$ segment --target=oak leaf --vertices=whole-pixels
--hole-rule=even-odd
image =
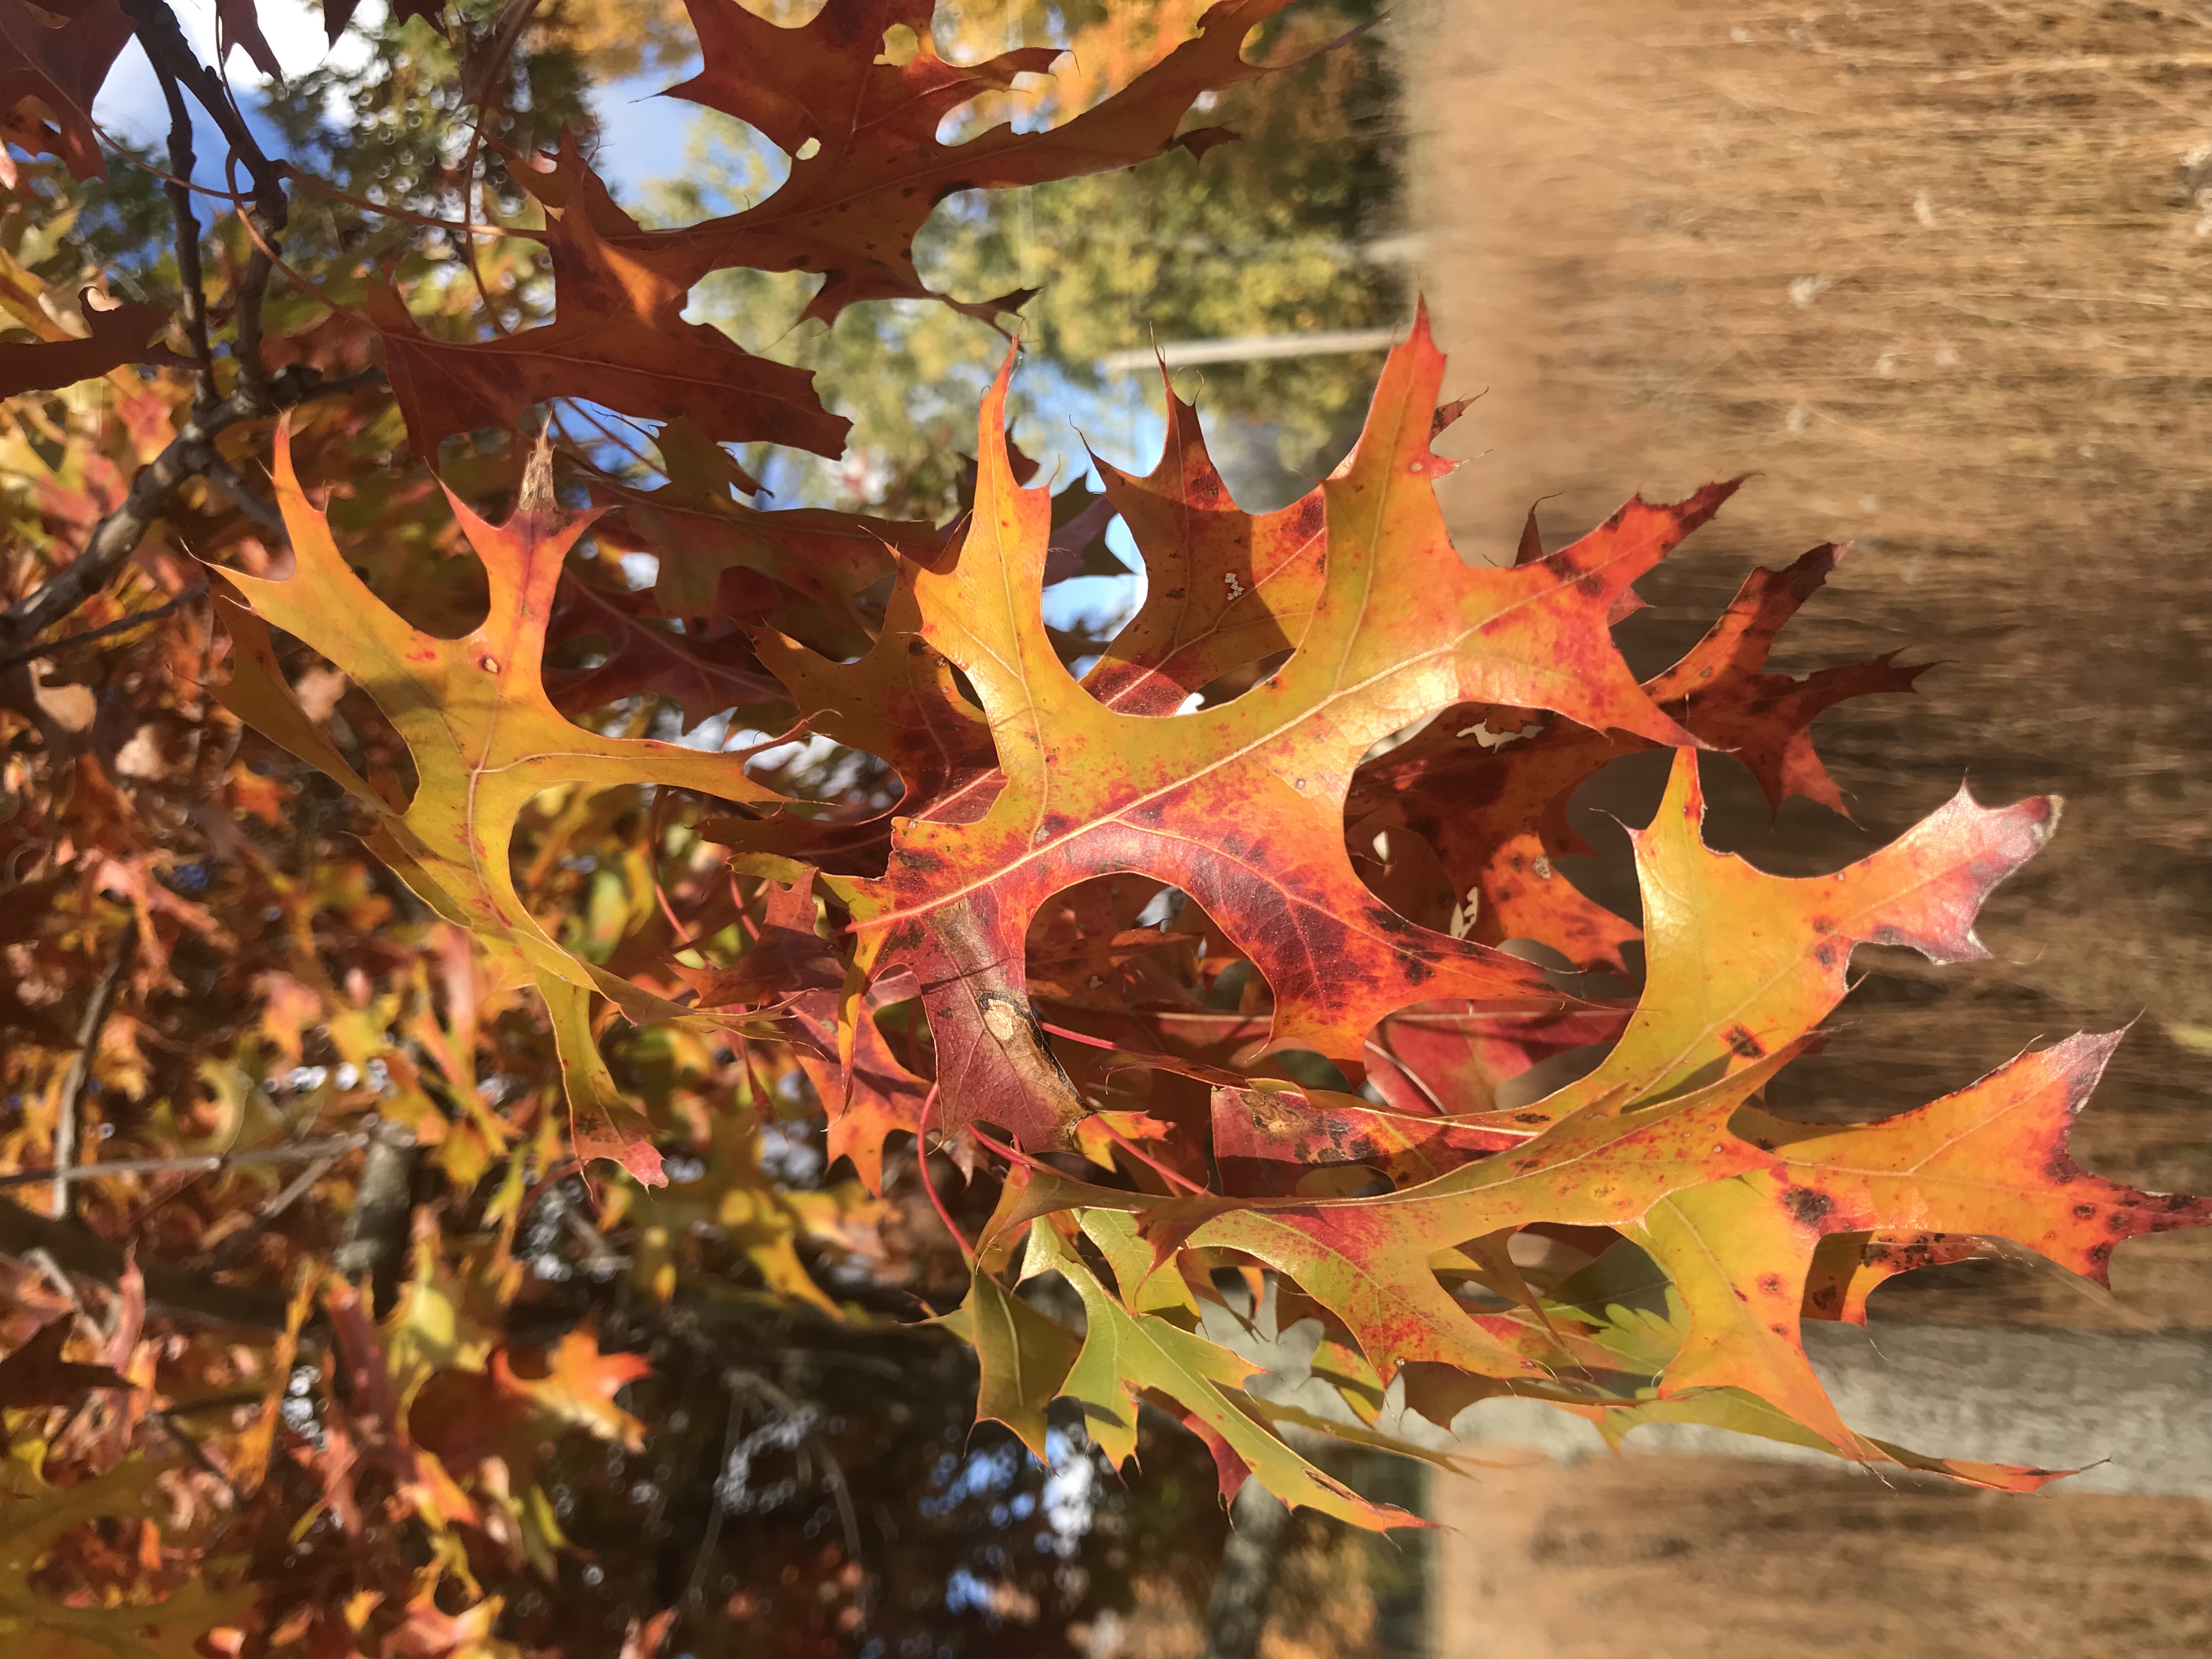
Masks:
[[[796,28],[771,24],[733,0],[686,0],[703,56],[701,72],[668,94],[745,120],[794,157],[788,177],[766,200],[740,213],[656,239],[690,254],[695,276],[724,266],[821,273],[827,280],[803,314],[832,322],[847,306],[869,300],[933,297],[913,263],[913,239],[939,201],[962,190],[1012,187],[1127,167],[1179,145],[1198,152],[1224,135],[1217,129],[1177,136],[1178,123],[1200,96],[1266,74],[1240,56],[1245,36],[1287,0],[1223,0],[1200,18],[1200,32],[1096,106],[1045,131],[1019,131],[1003,125],[956,145],[938,142],[941,121],[983,94],[1010,88],[1017,76],[1048,72],[1060,49],[1024,47],[971,65],[944,62],[931,46],[935,0],[832,0]],[[956,307],[986,319],[1027,299],[1019,292]],[[902,62],[885,49],[893,30],[905,31],[915,48]]]
[[[744,775],[741,759],[644,739],[605,738],[570,721],[553,706],[543,681],[543,643],[567,553],[589,521],[559,511],[545,483],[501,526],[486,523],[455,498],[452,507],[490,584],[489,611],[483,625],[460,639],[437,638],[413,628],[374,594],[345,562],[324,514],[308,504],[292,466],[289,434],[279,430],[274,480],[295,555],[293,573],[282,580],[222,573],[239,599],[217,599],[237,646],[233,678],[219,695],[235,713],[333,777],[375,818],[368,846],[444,918],[471,931],[483,947],[535,980],[554,1021],[580,1157],[613,1158],[647,1182],[660,1174],[645,1119],[618,1096],[591,1029],[589,996],[601,992],[635,1017],[680,1013],[676,1006],[566,951],[529,912],[516,890],[508,854],[517,817],[533,795],[560,784],[666,783],[736,801],[776,799]],[[267,626],[283,628],[322,653],[370,695],[414,754],[419,782],[404,810],[387,802],[349,767],[299,710],[267,645]]]
[[[1031,1228],[1023,1274],[1057,1271],[1083,1300],[1088,1324],[1080,1350],[1060,1388],[1079,1404],[1091,1438],[1117,1468],[1135,1454],[1137,1403],[1146,1394],[1157,1393],[1179,1407],[1178,1414],[1205,1426],[1206,1437],[1232,1450],[1238,1462],[1287,1503],[1310,1507],[1371,1530],[1421,1524],[1413,1515],[1364,1499],[1314,1465],[1285,1443],[1267,1420],[1267,1410],[1243,1385],[1263,1370],[1157,1313],[1130,1310],[1133,1287],[1124,1284],[1119,1298],[1104,1286],[1070,1243],[1048,1224]]]
[[[376,283],[366,291],[367,313],[381,338],[392,387],[418,451],[430,457],[446,435],[486,428],[513,429],[532,405],[556,398],[582,398],[627,414],[652,420],[690,419],[709,440],[769,440],[831,456],[841,453],[850,422],[823,409],[810,372],[748,354],[713,326],[683,320],[691,282],[637,246],[635,222],[611,202],[602,182],[571,155],[562,159],[573,173],[562,206],[549,210],[545,233],[556,289],[556,320],[493,340],[450,343],[425,334],[393,288]]]
[[[1449,466],[1428,448],[1442,364],[1423,317],[1388,362],[1359,448],[1324,489],[1328,555],[1325,583],[1297,649],[1271,678],[1230,703],[1166,719],[1110,710],[1070,678],[1038,612],[1051,498],[1015,484],[1002,431],[1011,358],[986,403],[979,430],[981,471],[971,526],[951,556],[912,578],[921,639],[959,668],[975,689],[1007,781],[975,823],[899,822],[884,878],[830,878],[852,913],[860,966],[914,969],[935,1033],[948,1128],[985,1117],[1033,1147],[1061,1145],[1081,1106],[1036,1028],[1022,983],[1023,940],[1037,907],[1058,888],[1121,870],[1142,872],[1188,893],[1255,963],[1274,995],[1272,1040],[1358,1068],[1368,1031],[1398,1007],[1437,997],[1558,1002],[1528,963],[1412,925],[1366,893],[1343,848],[1341,808],[1354,766],[1374,742],[1439,708],[1468,698],[1559,708],[1595,728],[1626,726],[1662,742],[1692,741],[1639,690],[1613,644],[1605,619],[1614,597],[1670,547],[1687,514],[1632,503],[1607,530],[1540,564],[1505,571],[1463,566],[1446,539],[1431,484]]]
[[[117,0],[82,0],[46,8],[61,20],[49,24],[24,0],[0,0],[0,112],[8,117],[7,138],[31,150],[59,155],[79,180],[107,176],[90,111],[107,74],[132,35],[134,27]],[[25,105],[31,100],[57,124],[50,129]]]
[[[976,1418],[1004,1423],[1040,1460],[1047,1457],[1045,1408],[1059,1395],[1082,1345],[1083,1339],[1003,1287],[995,1278],[979,1269],[972,1274],[969,1292],[958,1309],[933,1322],[972,1345],[980,1364]]]
[[[90,333],[85,337],[0,345],[0,398],[11,398],[29,391],[60,388],[102,375],[127,363],[181,362],[165,349],[149,349],[151,342],[167,327],[169,314],[166,307],[142,302],[120,302],[102,309],[94,303],[98,290],[86,289],[81,295],[82,314]]]
[[[1539,939],[1580,965],[1622,970],[1621,946],[1638,937],[1637,927],[1584,896],[1567,879],[1556,861],[1592,851],[1568,823],[1566,807],[1573,791],[1614,759],[1653,744],[1630,733],[1596,732],[1560,719],[1522,728],[1523,713],[1465,706],[1448,711],[1413,740],[1369,763],[1354,781],[1352,811],[1364,830],[1408,828],[1433,845],[1455,892],[1466,895],[1473,913],[1467,936],[1494,945],[1513,938]],[[1801,679],[1763,672],[1774,635],[1835,568],[1844,550],[1826,544],[1810,550],[1783,570],[1754,569],[1714,628],[1676,664],[1644,683],[1644,690],[1701,740],[1731,753],[1753,773],[1773,810],[1796,793],[1843,813],[1845,803],[1813,749],[1811,724],[1825,710],[1856,696],[1909,691],[1921,670],[1881,659],[1819,671]]]
[[[102,1474],[69,1486],[52,1486],[44,1477],[46,1446],[33,1441],[14,1449],[0,1466],[0,1637],[26,1643],[26,1651],[65,1659],[199,1659],[198,1639],[210,1629],[236,1618],[254,1604],[251,1588],[218,1589],[204,1577],[190,1578],[158,1601],[72,1603],[39,1592],[35,1573],[42,1559],[64,1536],[77,1528],[112,1520],[135,1522],[146,1515],[156,1483],[171,1472],[171,1466],[133,1456]]]

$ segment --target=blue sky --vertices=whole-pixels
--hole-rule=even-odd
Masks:
[[[681,167],[692,106],[657,94],[690,71],[659,71],[604,87],[594,101],[603,126],[602,173],[621,194]],[[159,148],[167,143],[167,115],[159,86],[141,47],[134,41],[119,58],[94,106],[94,117],[112,133]],[[258,0],[263,31],[288,76],[306,72],[331,56],[343,64],[366,62],[369,50],[359,35],[343,36],[333,48],[327,41],[319,4],[295,0]],[[176,0],[174,9],[204,61],[214,60],[216,38],[213,0]],[[196,177],[200,183],[220,185],[224,147],[204,113],[196,112]],[[242,52],[234,51],[227,67],[234,85],[245,93],[259,84],[259,75]],[[365,0],[356,16],[373,27],[385,14],[384,0]]]

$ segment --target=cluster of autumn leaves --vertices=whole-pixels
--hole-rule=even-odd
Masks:
[[[543,242],[551,315],[510,331],[449,260],[408,289],[343,272],[265,349],[353,388],[289,420],[239,426],[71,635],[5,667],[7,1160],[40,1212],[0,1199],[10,1297],[1,1629],[58,1631],[58,1652],[495,1653],[566,1639],[495,1589],[570,1556],[546,1449],[566,1436],[635,1447],[652,1429],[616,1402],[652,1365],[607,1336],[726,1364],[699,1316],[732,1286],[848,1322],[933,1300],[981,1364],[980,1408],[1043,1455],[1048,1418],[1126,1462],[1149,1403],[1198,1434],[1231,1495],[1244,1480],[1365,1527],[1406,1523],[1320,1468],[1285,1430],[1435,1456],[1438,1426],[1487,1397],[1546,1400],[1618,1437],[1644,1421],[1694,1420],[2018,1490],[2053,1472],[1955,1462],[1863,1437],[1839,1419],[1804,1358],[1802,1320],[1858,1319],[1884,1278],[2008,1239],[2096,1280],[2124,1237],[2212,1221],[2212,1201],[2136,1193],[2076,1167],[2066,1136],[2113,1039],[2074,1037],[1897,1117],[1841,1127],[1771,1116],[1759,1096],[1840,1001],[1857,944],[1972,959],[1978,903],[2048,837],[2057,804],[1953,802],[1887,848],[1827,878],[1771,877],[1704,844],[1698,753],[1731,754],[1766,792],[1842,807],[1810,730],[1839,701],[1909,689],[1916,671],[1881,661],[1794,678],[1766,669],[1770,644],[1840,556],[1826,546],[1751,580],[1687,656],[1639,684],[1613,641],[1643,577],[1729,494],[1628,506],[1570,546],[1464,562],[1436,505],[1443,363],[1422,318],[1388,360],[1356,451],[1302,501],[1257,515],[1234,502],[1174,393],[1158,465],[1052,495],[1005,434],[1012,359],[982,404],[969,507],[949,526],[767,506],[723,444],[763,440],[834,455],[843,433],[809,380],[680,317],[690,286],[718,267],[820,272],[811,318],[870,300],[925,298],[912,239],[946,194],[1073,175],[1220,138],[1177,128],[1199,94],[1256,76],[1241,48],[1279,0],[1231,0],[1119,92],[1057,125],[939,142],[945,115],[1053,62],[1041,49],[954,66],[931,50],[929,0],[834,0],[799,27],[692,0],[705,66],[678,94],[744,119],[794,158],[786,182],[743,212],[678,229],[641,229],[568,143],[514,162],[542,222],[483,230],[518,295]],[[196,405],[143,307],[76,314],[9,259],[0,302],[40,343],[0,346],[18,592],[82,555]],[[11,141],[84,173],[101,165],[88,105],[130,29],[113,0],[46,21],[3,0]],[[1668,794],[1635,842],[1640,928],[1570,882],[1569,797],[1615,757],[1672,749]],[[1045,590],[1093,569],[1117,518],[1145,562],[1145,601],[1107,642],[1048,627]],[[544,405],[653,423],[652,452],[519,436]],[[1263,1336],[1317,1329],[1305,1389],[1256,1388]],[[1571,995],[1523,944],[1588,971],[1643,974],[1632,996]],[[690,1605],[630,1609],[625,1650],[651,1652]],[[817,1126],[826,1176],[772,1157]],[[252,7],[225,5],[227,38],[253,50]],[[629,553],[655,561],[649,586],[611,574]],[[800,741],[859,764],[809,770]]]

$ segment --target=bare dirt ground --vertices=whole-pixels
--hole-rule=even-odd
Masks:
[[[1421,274],[1459,392],[1491,389],[1455,430],[1469,465],[1443,487],[1462,551],[1504,560],[1532,501],[1553,546],[1637,491],[1677,495],[1710,477],[1756,473],[1728,511],[1650,580],[1636,648],[1655,667],[1696,637],[1753,563],[1778,564],[1819,540],[1856,542],[1838,578],[1785,636],[1777,665],[1798,671],[1901,647],[1939,662],[1919,696],[1838,711],[1819,733],[1859,828],[1796,801],[1770,825],[1748,781],[1715,769],[1713,839],[1784,872],[1831,868],[1889,838],[1967,781],[1984,800],[2056,789],[2069,799],[2058,840],[1984,912],[1991,963],[1944,970],[1879,953],[1828,1052],[1801,1065],[1784,1104],[1812,1115],[1883,1115],[1962,1085],[2025,1047],[2079,1030],[2137,1024],[2074,1138],[2076,1154],[2104,1172],[2163,1190],[2212,1184],[2212,1062],[2191,1028],[2212,1026],[2212,20],[2191,7],[2063,0],[1772,7],[1721,0],[1425,0],[1395,21],[1408,82],[1413,224],[1426,239]],[[1440,1497],[1441,1654],[1563,1659],[1802,1654],[1887,1659],[2202,1653],[2212,1648],[2212,1506],[2188,1500],[2053,1496],[2014,1502],[1753,1465],[1657,1458],[1515,1472]],[[1876,1298],[1876,1316],[2116,1327],[2212,1327],[2212,1249],[2201,1237],[2135,1242],[2114,1263],[2118,1302],[2102,1307],[2025,1268],[1974,1267],[1905,1280]],[[1641,823],[1656,793],[1656,774],[1604,781],[1585,800]],[[1587,878],[1612,902],[1633,902],[1619,868]]]

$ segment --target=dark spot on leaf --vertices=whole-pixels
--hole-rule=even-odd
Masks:
[[[2073,1213],[2078,1218],[2086,1220],[2093,1218],[2096,1213],[2096,1206],[2090,1204],[2081,1204],[2073,1206]]]
[[[1833,1200],[1826,1194],[1809,1188],[1791,1188],[1783,1196],[1783,1203],[1798,1224],[1808,1228],[1817,1227],[1834,1208]]]
[[[1740,1024],[1731,1028],[1726,1035],[1726,1041],[1731,1051],[1742,1058],[1755,1059],[1762,1056],[1765,1051],[1754,1035],[1745,1027]]]

